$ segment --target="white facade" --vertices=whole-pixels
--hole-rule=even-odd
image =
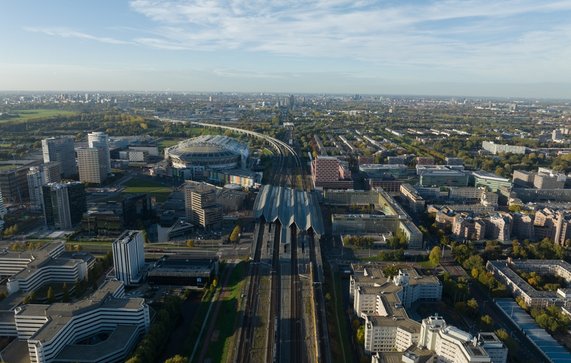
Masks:
[[[144,265],[144,238],[143,231],[129,230],[123,233],[118,239],[114,241],[112,245],[113,253],[113,259],[116,278],[128,285],[138,283],[142,277],[142,272]]]
[[[103,182],[106,174],[102,174],[102,169],[100,165],[99,150],[95,148],[78,148],[77,151],[78,158],[79,178],[81,182],[93,184],[101,184],[102,180]]]
[[[447,326],[445,321],[440,317],[434,316],[422,320],[420,336],[418,343],[419,347],[434,351],[437,354],[439,363],[491,363],[492,361],[490,357],[486,351],[474,341],[472,335],[457,328],[452,326]]]
[[[111,173],[111,166],[110,159],[109,144],[108,135],[102,132],[92,132],[88,134],[88,146],[91,148],[95,148],[99,150],[99,161],[101,173],[103,180],[109,174]]]
[[[15,310],[15,320],[18,333],[18,338],[27,340],[30,363],[48,363],[56,360],[61,361],[58,356],[68,345],[73,344],[80,340],[99,333],[118,331],[127,328],[130,333],[118,348],[112,344],[98,343],[102,349],[97,350],[97,355],[88,358],[97,358],[102,362],[123,362],[138,339],[148,328],[150,324],[149,309],[142,298],[128,299],[124,297],[124,285],[118,281],[107,281],[102,287],[89,298],[72,304],[61,303],[49,305],[25,305]],[[85,345],[85,352],[92,351],[95,347],[91,345]],[[108,341],[114,336],[112,332]]]

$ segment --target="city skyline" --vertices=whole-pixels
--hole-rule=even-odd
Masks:
[[[414,3],[359,1],[272,2],[268,4],[255,1],[164,1],[131,0],[118,2],[78,3],[74,2],[46,3],[37,1],[4,4],[4,13],[8,15],[0,27],[6,35],[0,42],[4,54],[0,64],[0,75],[3,90],[165,91],[408,94],[509,97],[571,98],[571,73],[567,63],[571,52],[571,28],[567,20],[571,14],[571,1],[538,2],[519,0],[490,4],[483,1],[425,1]]]

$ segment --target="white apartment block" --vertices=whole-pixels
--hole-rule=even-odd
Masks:
[[[421,300],[440,300],[442,292],[441,282],[435,276],[420,276],[414,269],[400,270],[392,279],[384,276],[379,266],[353,265],[355,273],[350,280],[350,294],[353,299],[354,312],[365,320],[365,341],[364,345],[365,351],[369,353],[397,351],[401,353],[417,342],[420,331],[420,324],[408,317],[405,308],[410,307],[413,302]]]
[[[27,341],[30,363],[70,362],[79,361],[87,357],[93,362],[109,363],[114,362],[123,362],[134,347],[136,343],[148,328],[150,324],[149,309],[142,298],[125,298],[123,282],[114,280],[107,282],[89,298],[73,303],[58,303],[50,305],[41,305],[35,304],[19,306],[15,311],[15,320],[19,341]],[[94,345],[86,344],[80,345],[75,343],[81,340],[95,335],[107,333],[107,339]]]
[[[437,354],[439,363],[491,363],[492,359],[485,349],[479,345],[476,339],[470,334],[452,326],[447,326],[445,321],[440,317],[436,316],[432,316],[422,320],[420,336],[418,343],[419,347],[433,351]]]
[[[26,251],[20,252],[3,249],[0,250],[0,276],[5,277],[12,276],[27,268],[29,264],[36,260],[41,260],[49,257],[54,258],[58,258],[65,249],[63,242],[55,242],[44,245],[40,249],[32,251]]]
[[[112,246],[115,275],[118,280],[122,281],[127,285],[139,283],[142,278],[142,274],[144,266],[144,238],[143,231],[133,230],[127,230],[120,235],[118,239],[113,242]]]

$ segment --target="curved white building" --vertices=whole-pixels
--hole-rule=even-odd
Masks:
[[[25,305],[16,309],[15,318],[19,339],[27,341],[28,350],[31,363],[67,362],[123,362],[139,339],[150,326],[149,309],[142,298],[125,298],[123,282],[113,280],[105,283],[100,289],[87,299],[72,303],[60,303],[49,305]],[[81,341],[100,334],[107,334],[106,338],[95,344],[90,344]]]

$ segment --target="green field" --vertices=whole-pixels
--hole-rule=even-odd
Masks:
[[[73,116],[78,114],[77,112],[65,110],[51,109],[36,109],[32,110],[16,110],[9,113],[18,115],[17,116],[4,119],[5,118],[0,118],[0,123],[22,123],[32,121],[37,121],[54,117],[59,116]]]
[[[172,191],[172,188],[155,181],[139,178],[134,178],[125,183],[124,193],[145,193],[156,198],[158,202],[164,202]]]

